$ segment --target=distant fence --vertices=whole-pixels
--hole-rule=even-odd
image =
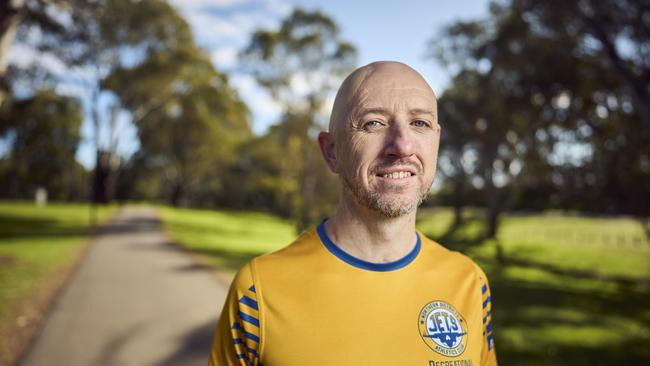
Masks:
[[[504,230],[503,235],[508,237],[508,240],[520,242],[546,242],[558,245],[587,245],[611,247],[640,249],[646,247],[650,247],[650,241],[642,232],[638,233],[631,232],[628,230],[600,230],[596,231],[585,228],[567,229],[547,228],[549,229],[539,228],[540,229],[512,230]]]

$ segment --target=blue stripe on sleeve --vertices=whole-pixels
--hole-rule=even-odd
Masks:
[[[239,311],[238,314],[241,320],[249,323],[255,326],[259,327],[259,320],[255,318],[254,317],[244,313],[241,311]]]
[[[255,335],[251,333],[244,331],[245,336],[246,334],[247,339],[249,339],[257,343],[259,343],[260,339]]]
[[[494,336],[490,335],[487,338],[488,348],[490,351],[493,347],[494,349],[494,342],[493,337]]]
[[[258,310],[258,305],[256,301],[246,296],[243,296],[239,301],[239,302],[252,308],[256,310]]]
[[[235,345],[239,344],[243,344],[244,343],[242,339],[238,338],[234,338],[233,341]]]
[[[491,301],[491,296],[488,296],[483,303],[482,307],[483,307],[484,310]]]
[[[490,321],[487,325],[486,330],[488,334],[490,334],[492,330],[493,323],[491,319]]]
[[[483,324],[485,324],[487,320],[487,318],[491,315],[491,311],[488,311],[486,315],[483,318]]]
[[[246,337],[246,338],[251,340],[257,343],[259,343],[260,340],[259,337],[254,334],[251,333],[246,331],[239,323],[235,322],[232,327],[232,329],[234,329],[242,331]]]
[[[249,288],[249,292],[250,291],[254,293],[256,292],[255,286],[253,285]]]
[[[486,293],[488,288],[487,285],[488,284],[484,284],[482,287],[482,294],[485,294]]]

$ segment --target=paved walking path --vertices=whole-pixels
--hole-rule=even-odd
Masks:
[[[42,331],[20,365],[24,366],[63,365],[68,366],[143,365],[206,365],[217,317],[226,295],[226,287],[218,282],[211,271],[195,264],[187,254],[173,246],[161,232],[155,213],[151,208],[125,208],[117,218],[97,236],[77,272],[54,305]]]

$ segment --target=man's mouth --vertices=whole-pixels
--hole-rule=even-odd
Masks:
[[[407,171],[396,171],[398,172],[393,172],[389,173],[381,174],[379,176],[390,179],[402,179],[410,177],[415,174],[412,173]]]
[[[416,173],[418,173],[418,168],[412,164],[401,164],[397,165],[389,166],[377,169],[375,175],[380,178],[397,181],[404,180],[409,180],[409,178],[416,176]]]

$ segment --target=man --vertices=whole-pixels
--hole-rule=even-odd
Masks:
[[[321,151],[329,167],[341,180],[341,198],[336,212],[316,228],[306,232],[287,248],[254,259],[240,270],[233,282],[218,325],[209,365],[319,366],[324,365],[423,365],[497,365],[492,332],[491,299],[486,276],[469,258],[446,249],[415,231],[416,210],[430,189],[435,173],[440,132],[435,95],[423,78],[413,69],[398,62],[376,62],[358,69],[346,78],[337,94],[330,119],[329,131],[318,135]]]

